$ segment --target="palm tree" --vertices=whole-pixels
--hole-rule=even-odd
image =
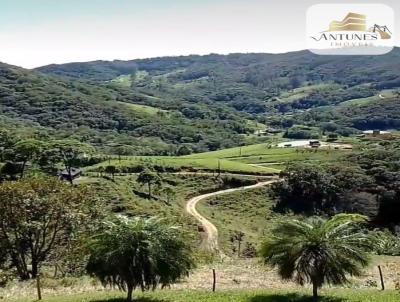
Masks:
[[[111,285],[127,292],[127,300],[132,302],[133,290],[138,288],[143,291],[157,288],[158,284],[165,286],[177,281],[182,277],[188,274],[194,265],[191,254],[191,250],[185,237],[177,227],[167,225],[157,218],[138,218],[130,219],[122,216],[107,222],[103,232],[94,238],[90,246],[91,253],[87,267],[89,273],[99,278],[103,285]]]
[[[347,275],[357,276],[361,274],[361,269],[369,264],[369,256],[368,252],[372,246],[372,240],[368,234],[362,230],[361,224],[367,220],[364,216],[349,214],[339,214],[327,220],[319,217],[315,217],[304,220],[292,220],[280,223],[273,231],[274,236],[263,244],[262,253],[266,263],[278,268],[279,275],[284,279],[292,279],[300,284],[312,283],[314,300],[318,300],[318,290],[324,283],[340,285],[347,282]]]

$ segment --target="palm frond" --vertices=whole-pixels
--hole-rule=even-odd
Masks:
[[[292,220],[280,223],[273,231],[274,236],[265,241],[262,247],[261,253],[267,263],[278,268],[279,273],[283,279],[292,279],[300,284],[313,283],[320,287],[325,283],[334,284],[342,284],[347,282],[347,275],[359,275],[370,260],[368,252],[371,248],[372,242],[370,237],[361,227],[367,220],[365,216],[357,215],[339,214],[328,220],[318,217],[313,217],[303,220]]]

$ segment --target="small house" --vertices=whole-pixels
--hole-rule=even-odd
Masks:
[[[319,148],[321,145],[320,141],[316,140],[310,140],[309,143],[310,147],[313,148]]]
[[[81,176],[82,175],[82,171],[79,169],[75,168],[71,168],[70,173],[69,173],[67,169],[64,170],[59,173],[59,176],[60,180],[71,181]]]

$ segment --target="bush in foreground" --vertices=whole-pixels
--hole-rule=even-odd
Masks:
[[[359,276],[363,269],[369,262],[368,252],[373,245],[372,240],[360,227],[360,223],[365,222],[365,216],[340,214],[328,220],[315,217],[303,221],[297,220],[292,220],[281,223],[272,232],[275,236],[263,244],[262,255],[267,263],[278,268],[278,272],[283,279],[292,279],[300,284],[311,283],[313,287],[313,298],[318,299],[318,290],[324,283],[340,285],[347,282],[347,275]]]
[[[131,219],[124,217],[118,217],[113,221],[107,222],[104,231],[96,237],[90,247],[91,255],[87,267],[88,272],[99,278],[104,285],[111,285],[127,291],[127,300],[132,301],[133,290],[139,288],[143,291],[157,288],[158,284],[165,286],[177,281],[182,277],[188,274],[194,265],[192,260],[190,248],[182,233],[175,227],[167,225],[158,219],[152,218],[148,219],[140,218]]]

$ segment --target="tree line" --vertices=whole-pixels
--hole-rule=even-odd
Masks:
[[[279,211],[290,211],[312,215],[332,215],[343,212],[360,213],[369,216],[376,225],[390,228],[394,231],[400,222],[400,192],[398,184],[400,180],[399,162],[400,158],[399,146],[394,142],[383,142],[382,146],[367,146],[359,152],[355,152],[334,164],[294,164],[280,174],[284,181],[272,185],[272,195],[277,201],[275,209]]]
[[[23,178],[28,167],[37,166],[42,173],[53,175],[57,175],[58,170],[65,170],[68,175],[67,179],[73,184],[72,168],[82,165],[82,161],[88,160],[93,153],[94,149],[89,145],[76,140],[69,139],[61,140],[48,140],[46,141],[34,139],[21,139],[13,135],[9,132],[4,130],[0,132],[0,162],[4,163],[0,168],[0,181],[5,180],[14,180]]]

